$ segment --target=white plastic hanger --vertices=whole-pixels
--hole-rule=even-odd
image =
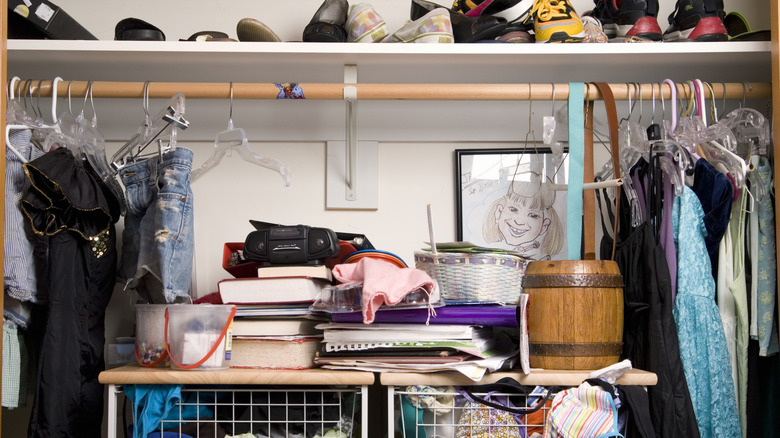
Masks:
[[[230,104],[228,125],[226,130],[221,132],[216,135],[213,153],[209,159],[200,167],[192,171],[190,175],[191,181],[194,181],[206,172],[220,163],[223,157],[231,154],[233,150],[236,150],[241,158],[249,162],[278,172],[282,177],[285,187],[290,186],[290,171],[281,161],[271,158],[263,157],[251,151],[245,131],[240,128],[235,128],[232,120],[233,102],[233,85],[231,81],[230,86]]]
[[[10,137],[11,130],[35,130],[47,132],[60,132],[59,122],[56,116],[56,108],[57,90],[58,82],[64,80],[60,77],[56,77],[53,81],[52,90],[52,114],[53,124],[47,124],[40,118],[31,117],[30,114],[21,107],[14,97],[14,85],[17,80],[21,80],[17,77],[13,77],[10,82],[8,112],[11,116],[8,120],[14,123],[7,123],[5,128],[5,139],[6,145],[24,164],[29,161],[11,144]]]

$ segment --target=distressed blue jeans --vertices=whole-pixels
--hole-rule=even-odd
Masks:
[[[118,278],[126,284],[125,290],[131,290],[150,303],[159,304],[189,301],[189,291],[192,275],[194,242],[192,193],[190,185],[190,174],[194,152],[185,148],[177,148],[164,154],[162,160],[155,157],[128,165],[119,171],[121,180],[126,189],[127,209],[123,234],[123,246]]]

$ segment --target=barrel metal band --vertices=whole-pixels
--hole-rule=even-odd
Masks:
[[[551,288],[574,287],[614,288],[623,288],[623,279],[621,275],[603,274],[568,274],[532,275],[526,274],[521,281],[524,288]]]
[[[607,356],[620,355],[622,351],[622,343],[529,343],[529,352],[532,355],[549,356]]]

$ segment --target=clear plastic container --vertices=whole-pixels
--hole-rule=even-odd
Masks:
[[[164,366],[168,366],[168,357],[166,352],[165,335],[165,310],[168,304],[136,304],[134,307],[136,319],[135,354],[136,359],[139,365],[146,367]]]
[[[229,368],[231,356],[231,335],[232,321],[236,310],[235,306],[230,305],[192,304],[167,305],[166,330],[167,351],[171,361],[171,367],[175,369],[219,370]]]
[[[322,290],[318,295],[310,308],[313,311],[332,313],[341,313],[362,311],[362,282],[350,282],[327,287]],[[391,307],[396,309],[404,308],[408,309],[417,308],[427,308],[429,304],[434,307],[438,307],[444,305],[442,301],[437,287],[435,287],[429,299],[428,295],[425,291],[421,289],[410,292],[398,303]]]

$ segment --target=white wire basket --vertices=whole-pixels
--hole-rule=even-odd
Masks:
[[[522,395],[497,392],[474,394],[495,402],[506,397],[511,397],[512,405],[517,408],[541,406],[536,412],[523,415],[514,415],[504,411],[500,411],[478,402],[471,402],[453,387],[433,387],[416,385],[405,387],[398,386],[389,391],[390,412],[394,413],[389,419],[388,429],[391,437],[402,438],[542,438],[555,393],[547,394],[547,389],[538,387],[530,395]]]
[[[182,389],[181,401],[174,406],[170,414],[149,436],[190,438],[221,438],[227,434],[232,436],[250,433],[257,437],[281,437],[302,438],[318,436],[359,437],[366,436],[363,431],[361,403],[367,395],[365,387],[342,387],[312,388],[296,386],[275,388],[246,386],[216,387],[212,385],[204,387],[188,386]],[[119,426],[127,433],[118,435],[132,437],[132,415],[124,408],[125,415]],[[125,398],[127,405],[132,404]]]

